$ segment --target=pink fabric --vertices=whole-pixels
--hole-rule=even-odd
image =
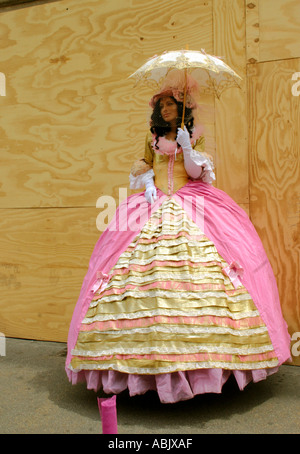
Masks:
[[[102,423],[102,434],[118,434],[117,423],[117,419],[116,400],[116,396],[112,396],[111,398],[98,398],[98,405],[101,419]]]
[[[96,321],[82,326],[81,331],[94,331],[92,330],[103,331],[113,329],[127,329],[145,327],[151,326],[152,324],[159,323],[181,324],[182,323],[198,326],[210,324],[218,326],[223,326],[224,321],[227,326],[236,329],[242,329],[245,325],[243,320],[234,320],[228,317],[221,317],[210,315],[205,315],[200,318],[192,316],[170,316],[156,315],[158,316],[147,317],[136,319],[127,319],[100,321]],[[255,317],[247,318],[247,326],[256,326],[260,320],[259,316]]]
[[[236,262],[232,262],[222,270],[223,274],[227,275],[229,277],[233,284],[235,288],[238,288],[241,284],[239,277],[240,275],[242,278],[243,274],[243,268]]]
[[[186,291],[209,290],[225,290],[226,288],[224,284],[205,283],[201,284],[194,284],[190,282],[186,282],[176,281],[169,282],[156,280],[156,281],[149,284],[141,285],[141,288],[146,291],[154,288],[167,289],[172,289],[173,283],[176,282],[176,289],[179,290]],[[134,284],[128,284],[123,287],[119,289],[114,288],[103,292],[101,296],[107,296],[111,294],[124,294],[127,290],[136,288]],[[225,292],[229,295],[235,291],[228,290]],[[160,261],[161,265],[165,261]]]
[[[206,183],[190,181],[172,196],[184,209],[189,216],[215,245],[220,255],[229,263],[237,261],[244,271],[243,275],[240,279],[249,292],[267,328],[280,365],[290,358],[290,339],[287,329],[287,325],[283,318],[275,278],[261,241],[247,215],[226,193]],[[167,401],[167,394],[173,393],[168,386],[174,385],[173,380],[179,388],[178,395],[186,396],[203,392],[221,392],[219,391],[202,391],[206,389],[220,389],[231,372],[212,368],[209,379],[206,370],[151,376],[129,376],[125,374],[113,385],[114,378],[118,372],[112,371],[103,372],[93,371],[72,372],[68,367],[71,357],[71,351],[75,346],[81,322],[86,313],[93,295],[91,289],[97,278],[97,270],[107,274],[150,217],[168,197],[157,188],[157,200],[151,206],[146,202],[142,193],[134,194],[126,199],[117,209],[114,219],[96,243],[74,312],[69,331],[66,371],[69,378],[74,384],[84,377],[91,388],[95,389],[94,383],[101,380],[105,389],[107,377],[111,377],[110,384],[106,389],[115,387],[120,390],[120,382],[126,387],[135,382],[141,383],[139,390],[155,388],[163,401]],[[275,369],[252,371],[234,371],[235,378],[242,389],[250,380],[256,381],[265,377]],[[187,376],[192,387],[192,391],[188,391]],[[201,374],[207,378],[201,383]],[[205,203],[198,203],[202,197]]]
[[[192,218],[201,222],[206,236],[213,241],[219,254],[229,263],[236,261],[244,270],[243,275],[240,279],[250,294],[268,330],[272,343],[280,364],[284,362],[290,358],[290,338],[285,320],[283,319],[275,277],[261,241],[253,225],[244,211],[224,192],[205,183],[189,182],[173,196]],[[204,197],[204,205],[195,202],[198,195]]]
[[[278,367],[275,368],[249,371],[214,369],[205,369],[164,374],[154,375],[132,375],[110,370],[106,371],[82,371],[73,376],[72,384],[83,382],[87,382],[87,388],[96,392],[101,388],[107,394],[118,394],[128,389],[130,396],[140,395],[152,390],[157,392],[161,403],[175,403],[179,401],[190,399],[199,394],[210,393],[221,393],[223,386],[233,373],[238,386],[241,391],[246,387],[249,382],[258,382],[264,379],[278,371]]]

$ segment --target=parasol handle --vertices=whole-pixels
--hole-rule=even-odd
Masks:
[[[186,101],[187,83],[187,68],[185,68],[185,78],[184,95],[183,106],[182,117],[181,128],[183,131],[184,127],[185,111]],[[186,46],[186,50],[188,50],[189,46],[187,44]]]
[[[186,99],[187,83],[187,69],[185,69],[185,81],[184,94],[183,107],[182,116],[181,129],[184,129],[184,123],[185,113]]]

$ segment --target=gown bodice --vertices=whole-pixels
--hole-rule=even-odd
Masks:
[[[164,137],[159,138],[158,142],[156,142],[155,136],[149,132],[146,138],[145,154],[144,157],[146,163],[152,166],[155,176],[155,186],[168,195],[175,193],[187,183],[190,178],[187,173],[184,166],[184,156],[181,147],[174,141],[168,140]],[[199,152],[204,152],[204,137],[193,136],[191,143],[193,149]]]

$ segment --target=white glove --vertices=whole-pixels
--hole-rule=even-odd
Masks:
[[[184,128],[185,129],[179,128],[178,128],[177,132],[177,136],[176,140],[184,151],[191,151],[192,149],[190,139],[190,135],[185,125]]]
[[[201,175],[203,171],[203,167],[198,164],[193,160],[191,154],[195,153],[191,145],[189,133],[185,125],[184,130],[178,128],[177,136],[176,141],[181,147],[183,151],[184,157],[184,166],[186,171],[188,175],[194,179],[198,179]]]
[[[145,184],[147,180],[151,177],[154,178],[155,175],[153,169],[151,169],[146,172],[135,176],[130,173],[129,177],[130,183],[130,189],[141,189],[145,188]]]
[[[147,201],[147,202],[152,204],[157,199],[157,195],[156,188],[154,184],[153,177],[150,178],[147,178],[146,182],[145,180],[145,189],[146,187],[145,194],[144,194]]]

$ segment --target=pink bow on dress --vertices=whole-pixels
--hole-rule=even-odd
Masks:
[[[243,285],[242,284],[239,278],[242,278],[244,273],[244,269],[240,266],[238,262],[234,261],[233,261],[226,267],[222,269],[223,274],[228,276],[235,288],[236,288]]]
[[[103,291],[108,284],[109,280],[110,280],[110,276],[100,271],[98,271],[96,275],[97,279],[93,286],[91,290],[92,293],[95,293],[98,289],[99,293]]]

